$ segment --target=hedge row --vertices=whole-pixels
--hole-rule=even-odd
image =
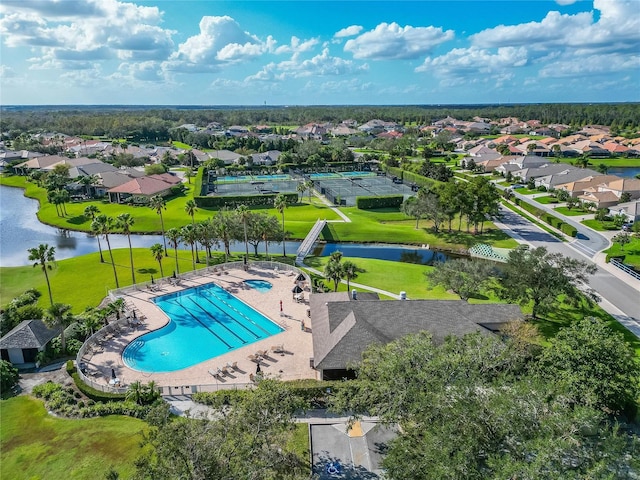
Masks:
[[[319,405],[324,406],[327,396],[333,393],[344,385],[349,385],[342,382],[321,381],[310,379],[285,382],[290,393],[298,397],[305,402],[308,408],[317,408]],[[248,395],[248,390],[221,390],[214,392],[198,392],[191,395],[194,402],[217,408],[219,408],[223,405],[233,405],[242,400],[242,398]]]
[[[112,393],[99,391],[91,387],[84,383],[77,372],[77,370],[72,361],[68,360],[65,367],[67,372],[73,379],[76,386],[84,395],[93,400],[100,402],[121,401],[125,400],[125,394]]]
[[[426,187],[430,189],[443,183],[428,177],[426,177],[410,171],[404,170],[398,167],[388,167],[388,173],[392,175],[402,179],[407,182],[415,184],[422,187]]]
[[[531,213],[536,217],[567,235],[573,237],[577,237],[577,229],[559,218],[526,202],[518,198],[514,198],[514,203],[523,209]]]
[[[199,196],[206,195],[207,192],[203,192],[203,184],[204,180],[203,179],[206,169],[202,167],[197,169],[194,184],[194,196]],[[208,190],[208,185],[207,188]]]
[[[356,208],[364,210],[386,208],[399,208],[402,204],[404,200],[404,195],[386,195],[384,196],[362,196],[356,197]]]
[[[224,207],[235,208],[240,205],[253,206],[269,206],[273,208],[274,200],[278,194],[268,194],[264,195],[240,195],[218,196],[195,196],[194,199],[198,207],[205,208],[220,208]],[[288,204],[293,204],[297,203],[299,198],[297,193],[282,193],[286,198]]]

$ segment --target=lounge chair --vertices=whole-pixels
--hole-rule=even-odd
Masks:
[[[223,366],[220,370],[223,376],[224,375],[229,375],[230,372],[228,368],[229,367]]]
[[[256,352],[256,356],[261,357],[263,357],[267,355],[268,351],[266,350],[259,350]]]
[[[284,346],[282,345],[273,345],[275,346],[271,346],[271,352],[276,353],[283,353],[284,351]]]
[[[238,370],[237,361],[232,363],[230,362],[227,363],[227,368],[231,370]]]
[[[252,374],[251,375],[250,373],[249,378],[252,383],[255,383],[255,376]]]
[[[209,373],[216,378],[219,378],[220,377],[220,373],[212,370],[208,370],[208,374]]]
[[[259,363],[262,359],[260,356],[256,355],[248,355],[247,359],[248,358],[251,361],[257,363]]]

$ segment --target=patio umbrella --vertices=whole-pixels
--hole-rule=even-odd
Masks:
[[[303,274],[301,273],[296,277],[295,282],[301,281],[305,281],[306,280]]]
[[[280,312],[284,311],[283,310],[283,303],[281,299],[280,301]]]
[[[112,367],[111,371],[111,375],[112,379],[115,379],[116,377],[116,373],[114,369]]]
[[[295,293],[299,293],[303,292],[303,290],[300,286],[296,284],[293,288],[292,291],[295,295]]]
[[[261,368],[259,363],[258,362],[256,369],[256,374],[262,373],[261,372]]]

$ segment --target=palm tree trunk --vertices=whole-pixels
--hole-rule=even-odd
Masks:
[[[285,237],[286,235],[285,230],[284,213],[282,213],[282,222],[283,240],[283,257],[286,257],[286,241]]]
[[[193,270],[195,271],[196,269],[194,251],[194,243],[196,242],[191,242],[191,248],[192,258],[192,262]]]
[[[99,234],[96,234],[96,237],[98,242],[100,257],[100,262],[103,263],[104,263],[103,252],[102,253],[101,243],[99,239]]]
[[[136,284],[135,273],[133,258],[132,247],[130,237],[130,233],[127,233],[128,240],[130,253],[130,261],[133,285],[135,285]]]
[[[195,244],[195,250],[196,262],[199,263],[198,249],[197,242]],[[192,219],[192,225],[195,233],[196,229],[195,222],[194,217],[195,216],[191,215]]]
[[[175,259],[176,271],[178,275],[179,273],[179,267],[177,253],[177,245],[174,245]]]
[[[107,243],[111,261],[112,266],[115,280],[116,284],[116,288],[119,288],[119,284],[115,265],[113,258],[112,252],[107,234],[105,234],[105,239]]]
[[[160,212],[161,227],[163,240],[164,250],[165,256],[168,256],[168,251],[166,243],[165,230],[163,218],[161,211]]]
[[[52,297],[52,293],[49,279],[46,266],[44,263],[42,266],[46,281],[51,305],[52,307],[54,303]]]

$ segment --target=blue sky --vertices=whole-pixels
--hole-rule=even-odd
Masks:
[[[613,102],[640,101],[640,0],[575,0],[319,1],[273,1],[137,0],[2,0],[0,7],[0,101],[1,105],[34,104],[301,105],[521,103],[525,102]]]

